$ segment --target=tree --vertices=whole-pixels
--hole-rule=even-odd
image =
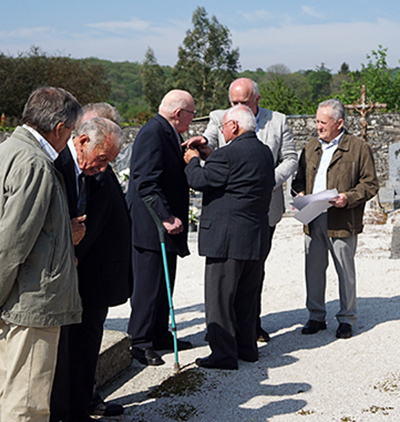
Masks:
[[[55,86],[64,88],[73,94],[81,104],[91,102],[106,101],[110,94],[110,83],[105,70],[101,65],[93,63],[89,60],[77,60],[61,56],[48,56],[37,47],[33,46],[28,53],[22,53],[15,57],[0,54],[0,106],[0,113],[4,113],[8,117],[18,121],[21,117],[24,105],[33,90],[41,86]]]
[[[345,75],[349,73],[350,72],[350,68],[348,64],[345,62],[343,62],[338,73],[339,74]]]
[[[296,114],[301,114],[301,101],[296,95],[293,89],[289,88],[285,83],[283,79],[276,77],[274,81],[271,81],[264,85],[260,90],[261,98],[259,103],[261,107],[281,112],[287,115]]]
[[[374,102],[387,103],[387,110],[392,111],[398,111],[400,107],[400,74],[387,66],[387,49],[380,45],[377,51],[372,50],[371,54],[367,55],[368,63],[362,65],[361,71],[357,72],[350,72],[351,81],[343,83],[342,87],[345,93],[339,97],[345,104],[349,104],[360,99],[361,85],[366,85],[368,97]]]
[[[321,66],[317,66],[315,71],[310,71],[307,76],[308,83],[309,83],[311,99],[312,102],[317,102],[330,95],[330,82],[332,78],[331,71],[325,67],[324,63],[322,63]]]
[[[193,29],[186,32],[186,36],[178,50],[178,61],[173,70],[174,87],[189,91],[193,96],[200,115],[204,115],[214,109],[228,107],[228,100],[227,91],[230,83],[235,79],[239,66],[239,49],[232,49],[232,43],[229,29],[218,22],[215,16],[208,18],[205,8],[199,6],[192,16]]]
[[[290,74],[291,72],[289,68],[285,65],[283,64],[276,64],[269,66],[266,70],[266,76],[265,80],[268,82],[269,81],[273,81],[277,78],[285,80],[285,76],[286,76]]]
[[[160,65],[158,64],[153,51],[149,46],[145,55],[145,58],[141,70],[142,81],[143,85],[143,90],[145,98],[150,107],[151,113],[157,113],[158,107],[167,90],[166,83],[166,77]]]

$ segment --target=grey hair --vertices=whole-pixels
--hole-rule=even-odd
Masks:
[[[236,105],[227,110],[225,117],[225,121],[232,120],[237,121],[239,125],[243,130],[247,132],[251,131],[255,131],[257,126],[256,121],[254,114],[250,108],[244,105]]]
[[[24,108],[21,121],[22,124],[27,124],[43,134],[48,134],[54,130],[59,123],[64,123],[67,128],[73,127],[78,118],[82,113],[82,107],[73,95],[64,89],[55,87],[41,87],[32,92]]]
[[[345,122],[346,116],[346,110],[344,105],[340,100],[336,99],[329,99],[319,103],[318,108],[319,109],[322,107],[329,107],[331,110],[331,116],[335,121],[336,123],[339,119],[343,119],[344,123]]]
[[[252,86],[253,98],[255,98],[259,96],[259,91],[258,84],[253,80],[249,78],[239,78],[241,79],[245,79],[249,80]],[[233,85],[238,79],[236,79],[230,84],[229,89],[229,99],[231,103],[231,96],[230,92]]]
[[[107,103],[103,102],[97,103],[90,103],[86,104],[83,108],[83,116],[79,119],[77,123],[77,127],[81,125],[82,118],[86,114],[92,114],[97,116],[95,117],[100,117],[108,119],[112,121],[118,125],[120,125],[121,121],[121,117],[116,108]]]
[[[85,134],[89,137],[90,142],[89,143],[92,149],[97,146],[105,143],[110,137],[114,137],[115,141],[114,142],[115,146],[119,149],[122,147],[124,135],[120,127],[109,119],[98,117],[89,120],[79,127],[77,133],[78,136]]]

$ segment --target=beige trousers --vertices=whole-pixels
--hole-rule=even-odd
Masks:
[[[18,326],[0,319],[0,422],[48,422],[50,413],[50,397],[55,370],[60,327],[51,327],[39,328]]]

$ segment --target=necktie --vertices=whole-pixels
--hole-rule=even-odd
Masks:
[[[79,194],[77,206],[77,215],[80,216],[86,213],[86,209],[87,196],[86,191],[86,178],[84,173],[82,173],[78,176]]]

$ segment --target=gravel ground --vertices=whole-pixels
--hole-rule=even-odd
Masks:
[[[179,338],[192,341],[196,348],[179,353],[180,373],[174,374],[174,353],[163,353],[165,365],[158,367],[146,367],[135,361],[128,370],[101,391],[107,399],[125,405],[125,414],[121,417],[103,419],[112,421],[156,422],[160,421],[221,422],[265,421],[284,422],[346,421],[351,422],[378,421],[400,421],[400,358],[398,333],[400,329],[400,261],[389,258],[393,223],[391,219],[384,225],[366,225],[364,234],[360,235],[356,260],[358,283],[358,304],[359,318],[354,328],[354,335],[350,340],[335,339],[337,324],[334,316],[338,309],[338,285],[332,262],[329,267],[327,293],[328,329],[312,336],[303,336],[300,331],[308,316],[305,307],[304,259],[302,226],[294,218],[286,217],[277,227],[271,252],[266,264],[267,277],[264,283],[262,319],[263,325],[272,337],[268,344],[259,343],[260,356],[257,363],[239,362],[239,371],[204,370],[194,364],[195,358],[209,355],[209,348],[204,340],[205,326],[203,284],[204,258],[197,256],[196,234],[191,234],[190,241],[191,255],[179,261],[174,301]],[[106,324],[107,329],[126,330],[130,309],[127,304],[111,309]]]

